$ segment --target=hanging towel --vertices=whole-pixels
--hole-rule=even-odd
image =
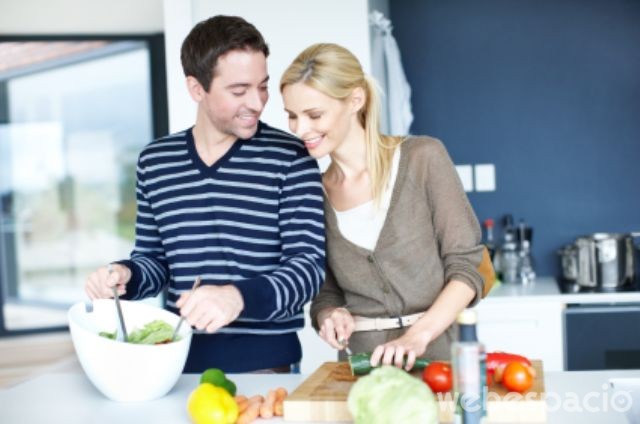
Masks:
[[[381,103],[381,129],[383,133],[393,135],[407,135],[413,120],[413,115],[411,109],[411,89],[406,78],[401,61],[400,52],[396,41],[391,33],[392,29],[391,23],[380,11],[372,11],[369,16],[369,20],[372,31],[372,76],[377,80],[383,95]]]

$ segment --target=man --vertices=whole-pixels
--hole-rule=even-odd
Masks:
[[[320,176],[317,165],[299,140],[258,120],[268,99],[267,44],[255,27],[240,17],[215,16],[196,25],[182,44],[181,58],[189,93],[198,106],[195,127],[151,142],[139,156],[137,173],[137,203],[136,243],[130,258],[99,269],[89,276],[84,288],[91,299],[112,297],[113,285],[124,299],[138,299],[157,295],[167,286],[167,308],[181,314],[196,330],[184,372],[200,372],[209,367],[216,367],[228,372],[270,371],[287,372],[301,359],[301,347],[296,331],[304,325],[303,306],[317,293],[324,278],[324,225]],[[203,283],[191,293],[191,288],[197,276]]]

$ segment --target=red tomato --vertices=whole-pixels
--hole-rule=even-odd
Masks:
[[[448,363],[435,361],[430,363],[423,371],[422,377],[424,382],[428,384],[432,391],[437,392],[447,392],[451,390],[452,386],[452,379],[453,379],[451,366]]]
[[[512,362],[507,364],[502,374],[502,383],[508,390],[522,393],[529,389],[533,385],[534,377],[534,372],[532,368],[519,362]]]

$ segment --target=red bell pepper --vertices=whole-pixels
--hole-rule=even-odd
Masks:
[[[496,368],[501,366],[505,366],[511,362],[519,362],[524,365],[531,366],[531,361],[527,358],[521,355],[514,354],[503,352],[491,352],[486,354],[486,368],[488,373],[491,374],[495,372]]]

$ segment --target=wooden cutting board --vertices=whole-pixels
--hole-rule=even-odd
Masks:
[[[289,395],[284,402],[284,420],[289,421],[314,421],[318,422],[335,421],[353,421],[352,417],[347,408],[347,398],[350,389],[358,377],[352,376],[348,363],[344,362],[326,362]],[[489,388],[489,394],[487,398],[487,423],[531,423],[546,422],[547,416],[544,388],[543,369],[541,361],[531,361],[537,375],[534,385],[529,391],[522,394],[510,393],[500,384],[492,384]],[[439,398],[439,423],[446,423],[453,422],[454,405],[452,393],[436,394]]]

